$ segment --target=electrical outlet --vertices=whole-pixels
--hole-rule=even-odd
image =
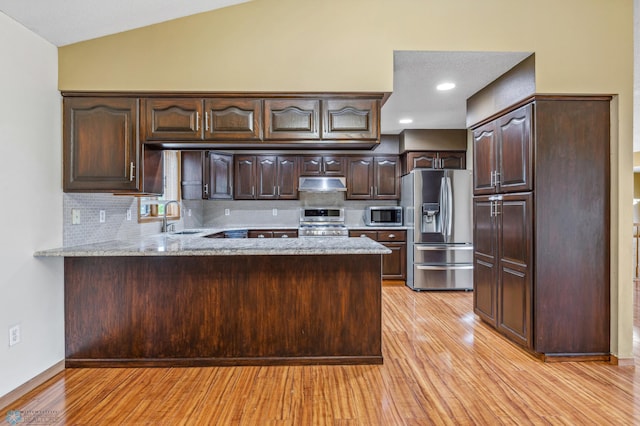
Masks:
[[[72,216],[72,225],[75,225],[80,224],[80,210],[78,209],[73,209],[71,210]]]
[[[224,211],[225,216],[229,216],[230,214],[230,209],[226,208]]]
[[[9,329],[9,346],[13,346],[21,342],[21,333],[20,326],[18,323],[17,325],[11,326]]]
[[[105,210],[100,210],[99,215],[99,219],[100,223],[105,223],[106,219],[106,214]]]
[[[126,219],[127,221],[131,221],[131,217],[133,216],[131,216],[132,212],[131,214],[131,209],[127,209],[126,214]]]
[[[272,209],[272,214],[273,216],[277,216],[278,214],[278,212],[277,208],[273,208],[275,209]]]

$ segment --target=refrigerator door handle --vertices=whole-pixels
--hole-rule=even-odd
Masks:
[[[443,242],[448,242],[447,235],[448,212],[447,197],[447,176],[442,176],[440,183],[440,192],[439,196],[440,212],[440,233],[443,237]]]
[[[468,270],[473,269],[473,264],[467,265],[414,265],[419,270],[434,270],[438,271],[455,270]]]
[[[453,213],[453,200],[452,191],[451,178],[447,176],[445,180],[446,182],[446,211],[447,209],[446,218],[446,241],[450,241],[452,227]]]
[[[454,245],[444,246],[427,246],[415,245],[415,248],[419,251],[423,251],[452,250],[473,250],[473,246],[471,245],[458,246]]]

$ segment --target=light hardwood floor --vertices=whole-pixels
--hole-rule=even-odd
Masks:
[[[25,416],[40,414],[49,416],[50,424],[95,425],[428,425],[434,424],[491,425],[501,424],[618,425],[640,424],[640,372],[633,366],[615,366],[600,362],[544,364],[508,342],[472,315],[472,293],[415,293],[405,287],[383,287],[383,365],[365,366],[244,367],[127,369],[68,369],[0,412],[0,423],[8,410],[22,410]],[[633,341],[638,364],[638,342]]]

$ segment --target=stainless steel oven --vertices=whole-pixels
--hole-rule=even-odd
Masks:
[[[300,220],[298,234],[299,237],[348,237],[348,230],[345,224],[345,214],[343,208],[300,208]]]

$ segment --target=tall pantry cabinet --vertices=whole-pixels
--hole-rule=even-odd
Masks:
[[[472,127],[474,148],[474,312],[482,319],[510,339],[546,360],[577,359],[608,359],[610,352],[610,229],[609,194],[610,96],[541,96],[537,95],[490,119]]]

